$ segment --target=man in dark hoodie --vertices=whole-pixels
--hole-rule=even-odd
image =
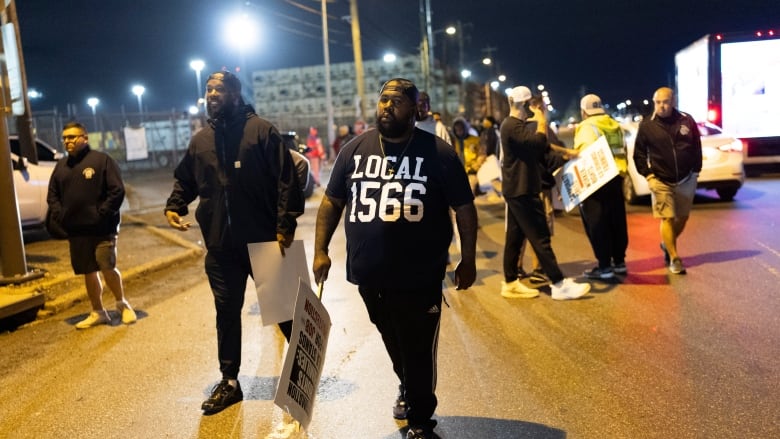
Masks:
[[[207,250],[205,269],[215,299],[219,362],[222,380],[213,388],[211,396],[201,405],[205,415],[216,413],[241,400],[243,395],[237,379],[241,360],[241,315],[247,279],[252,273],[247,243],[278,241],[282,253],[293,241],[298,218],[303,212],[303,202],[295,183],[292,159],[277,129],[269,122],[257,116],[253,108],[242,101],[240,81],[229,72],[219,71],[209,76],[206,89],[206,105],[210,117],[208,125],[192,137],[187,152],[175,170],[175,184],[165,208],[165,214],[171,227],[185,232],[191,224],[181,218],[188,213],[188,206],[196,197],[200,198],[195,216],[201,228]],[[289,340],[293,322],[289,321],[278,324],[284,335]]]
[[[102,274],[103,278],[115,297],[122,323],[129,324],[136,322],[136,314],[125,298],[121,274],[116,267],[116,249],[120,220],[120,208],[124,200],[125,192],[118,165],[109,155],[90,149],[86,128],[76,121],[64,125],[62,137],[68,156],[58,161],[50,179],[47,197],[50,218],[68,236],[71,261],[74,273],[84,275],[87,293],[93,310],[86,318],[75,325],[77,329],[85,329],[98,325],[110,323],[111,319],[102,302],[103,287],[98,272]]]

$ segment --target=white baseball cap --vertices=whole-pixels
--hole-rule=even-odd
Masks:
[[[580,106],[581,110],[585,112],[589,116],[605,113],[600,97],[594,94],[588,94],[581,99]]]
[[[529,88],[525,86],[518,86],[513,88],[512,88],[508,95],[511,100],[515,103],[522,103],[527,101],[531,99],[532,94]]]

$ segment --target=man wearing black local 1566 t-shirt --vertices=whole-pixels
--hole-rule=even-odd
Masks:
[[[408,419],[407,439],[433,438],[436,421],[431,419],[437,405],[435,393],[436,375],[436,357],[442,298],[441,284],[444,277],[452,231],[449,209],[455,209],[457,226],[461,239],[461,260],[454,271],[458,290],[470,287],[476,279],[475,259],[477,215],[465,170],[453,148],[436,136],[415,127],[414,122],[418,90],[409,80],[397,78],[386,82],[382,87],[377,105],[376,130],[370,130],[355,138],[342,149],[334,165],[328,186],[317,215],[313,271],[317,283],[326,281],[331,264],[328,245],[344,211],[347,246],[347,279],[358,286],[370,318],[381,334],[395,372],[400,381],[400,392],[392,413],[396,419]]]

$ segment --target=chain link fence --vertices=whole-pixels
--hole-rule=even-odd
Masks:
[[[193,116],[187,113],[170,112],[146,113],[126,113],[118,114],[98,113],[93,116],[75,118],[67,114],[52,110],[52,111],[35,111],[32,121],[34,132],[37,137],[60,151],[64,151],[61,136],[63,126],[71,121],[76,120],[86,126],[91,147],[109,154],[118,162],[123,171],[146,170],[175,167],[185,152],[191,136],[205,124],[205,119],[201,116]],[[127,133],[143,133],[146,141],[147,153],[142,159],[138,153],[128,149]]]

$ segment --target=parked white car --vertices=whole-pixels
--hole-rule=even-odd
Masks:
[[[53,166],[34,165],[26,161],[22,162],[16,154],[11,153],[14,186],[16,193],[21,225],[25,228],[33,228],[42,227],[44,223],[47,209],[47,196],[49,180],[53,171]]]
[[[723,134],[717,126],[704,122],[698,123],[701,136],[703,161],[701,172],[698,179],[698,188],[710,190],[714,189],[722,200],[731,201],[744,182],[745,174],[743,163],[743,144],[739,139]],[[638,122],[626,122],[621,124],[624,130],[628,159],[628,177],[624,179],[623,192],[626,203],[635,203],[639,197],[649,195],[650,191],[646,179],[638,173],[633,158],[634,144],[638,127]]]
[[[48,166],[54,166],[59,159],[66,155],[42,140],[36,138],[35,141],[39,165]],[[20,154],[20,147],[19,140],[17,135],[10,135],[8,138],[11,152],[19,156]]]

